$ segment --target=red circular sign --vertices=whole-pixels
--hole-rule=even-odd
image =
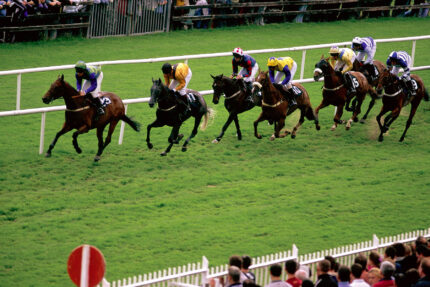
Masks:
[[[105,272],[105,261],[102,253],[96,247],[89,245],[81,245],[74,249],[69,256],[68,261],[68,273],[72,281],[78,286],[82,286],[93,287],[100,283],[104,276]],[[81,276],[87,277],[87,285],[81,283]]]

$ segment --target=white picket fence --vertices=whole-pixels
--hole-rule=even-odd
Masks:
[[[263,287],[270,282],[270,276],[268,267],[276,263],[282,263],[288,260],[293,259],[297,260],[300,264],[306,266],[310,269],[312,274],[311,279],[315,281],[316,277],[316,265],[319,261],[323,260],[325,255],[331,255],[341,264],[349,266],[353,264],[354,258],[361,253],[366,255],[373,250],[377,250],[380,254],[384,253],[385,248],[397,242],[408,243],[415,241],[418,236],[423,236],[430,239],[430,228],[404,233],[394,236],[378,238],[375,234],[371,240],[339,247],[333,249],[320,251],[303,255],[299,255],[299,251],[295,244],[291,250],[254,258],[250,269],[256,274],[256,283]],[[226,276],[228,266],[224,265],[213,267],[209,267],[209,262],[207,258],[203,256],[202,262],[189,264],[175,268],[170,268],[151,273],[139,275],[110,282],[104,281],[103,287],[137,287],[141,286],[152,287],[168,287],[172,286],[189,287],[207,286],[208,282],[212,277],[217,283],[219,276]],[[285,273],[282,278],[285,280]]]
[[[0,71],[0,76],[5,75],[17,75],[16,110],[6,111],[0,111],[0,117],[7,116],[14,116],[27,114],[42,113],[39,149],[39,154],[43,154],[44,145],[45,125],[47,112],[60,111],[64,111],[66,106],[57,106],[46,108],[38,108],[21,110],[21,86],[22,74],[29,73],[69,69],[73,69],[75,65],[65,65],[61,66],[56,66],[36,68]],[[334,45],[341,46],[350,46],[351,42],[336,43],[313,45],[285,48],[272,49],[252,50],[246,51],[247,54],[275,53],[293,51],[302,51],[300,78],[293,82],[305,83],[314,82],[313,78],[303,79],[306,56],[306,51],[314,49],[327,48]],[[102,66],[105,65],[126,64],[148,63],[174,61],[204,58],[209,58],[231,56],[231,52],[224,52],[220,53],[191,55],[131,60],[105,61],[89,63],[89,64]],[[416,42],[420,40],[430,39],[430,35],[409,37],[384,39],[375,39],[377,43],[412,41],[411,55],[412,59],[412,66],[414,65]],[[126,109],[128,104],[149,102],[149,98],[137,98],[135,99],[128,99],[123,101]],[[124,135],[125,123],[121,122],[119,138],[119,144],[122,144]],[[414,67],[410,71],[430,69],[430,65],[426,66]],[[203,95],[213,94],[212,90],[199,91]]]

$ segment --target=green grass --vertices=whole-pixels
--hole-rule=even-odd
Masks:
[[[261,141],[254,138],[252,124],[260,112],[255,109],[240,116],[243,140],[237,141],[233,125],[229,128],[220,144],[211,144],[228,116],[222,104],[212,105],[211,96],[206,96],[208,104],[217,111],[216,118],[206,131],[200,131],[185,154],[176,145],[167,157],[161,158],[158,154],[166,148],[170,128],[152,129],[153,150],[148,150],[145,143],[146,131],[145,126],[154,120],[156,111],[145,104],[130,105],[127,112],[143,124],[142,133],[136,133],[126,126],[124,144],[117,145],[119,129],[114,133],[114,139],[97,164],[92,162],[97,146],[94,130],[78,138],[83,151],[80,156],[72,149],[71,134],[65,134],[58,142],[50,159],[38,155],[41,114],[0,118],[0,286],[73,286],[66,272],[68,254],[77,246],[84,243],[95,245],[103,252],[107,262],[106,278],[111,281],[172,266],[200,261],[204,254],[213,265],[225,263],[231,254],[248,254],[254,257],[288,249],[295,243],[302,254],[370,239],[372,235],[385,236],[429,227],[430,215],[428,211],[430,188],[428,161],[430,154],[428,143],[430,123],[428,102],[421,103],[404,143],[398,143],[410,108],[405,108],[382,143],[377,142],[378,129],[374,118],[382,104],[378,101],[367,124],[354,124],[349,132],[341,126],[334,132],[329,131],[333,116],[333,107],[320,110],[322,130],[317,132],[311,122],[306,121],[295,139],[287,138],[268,141],[274,127],[261,123],[258,129],[264,137]],[[72,64],[78,60],[93,61],[148,58],[203,53],[228,52],[238,45],[246,50],[300,46],[351,40],[356,35],[384,38],[426,35],[430,29],[429,19],[374,19],[336,23],[279,24],[230,28],[219,30],[182,31],[138,37],[95,39],[60,39],[49,42],[1,44],[0,70]],[[103,90],[115,91],[123,99],[148,96],[152,78],[161,77],[160,63],[151,64],[117,65],[103,67],[104,75]],[[60,72],[29,73],[22,76],[22,109],[44,107],[41,98]],[[200,90],[212,89],[210,74],[229,74],[231,70],[231,57],[189,60],[194,75],[189,88]],[[15,110],[16,76],[1,76],[0,110]],[[64,120],[63,111],[47,114],[45,150]],[[379,43],[376,58],[384,61],[392,50],[411,50],[411,42]],[[416,66],[428,65],[429,40],[417,41]],[[310,77],[315,63],[326,49],[308,51],[305,78]],[[305,84],[315,108],[321,100],[321,83]],[[291,128],[299,118],[296,112],[287,119],[287,128]],[[430,71],[418,72],[429,88]],[[268,55],[260,54],[255,56],[263,68]],[[74,83],[72,69],[64,72],[67,81]],[[186,135],[192,130],[191,120],[181,129]],[[289,53],[300,63],[301,52]],[[59,99],[53,105],[64,105]]]

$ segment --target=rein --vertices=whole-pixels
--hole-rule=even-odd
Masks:
[[[163,109],[159,107],[157,109],[161,111],[169,111],[174,109],[177,105],[175,103],[175,105],[169,108],[165,109]]]
[[[271,105],[266,103],[263,101],[262,102],[262,106],[270,107],[273,108],[278,106],[284,102],[285,101],[281,100],[279,101],[275,104]]]
[[[231,96],[227,97],[225,97],[226,100],[231,99],[235,97],[240,94],[241,90],[239,90],[239,91],[235,93]]]
[[[321,87],[324,89],[322,90],[331,91],[336,91],[343,87],[345,85],[343,84],[333,89],[326,88],[325,86]]]
[[[394,97],[401,93],[402,91],[402,89],[398,90],[396,93],[390,94],[384,93],[383,96]]]

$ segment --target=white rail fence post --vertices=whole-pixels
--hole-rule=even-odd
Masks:
[[[17,78],[17,85],[16,102],[16,110],[20,110],[21,94],[21,86],[22,74],[20,73],[18,73]]]
[[[41,122],[40,140],[39,149],[39,154],[42,154],[44,149],[44,136],[45,126],[46,116],[46,112],[44,112],[42,113]]]

